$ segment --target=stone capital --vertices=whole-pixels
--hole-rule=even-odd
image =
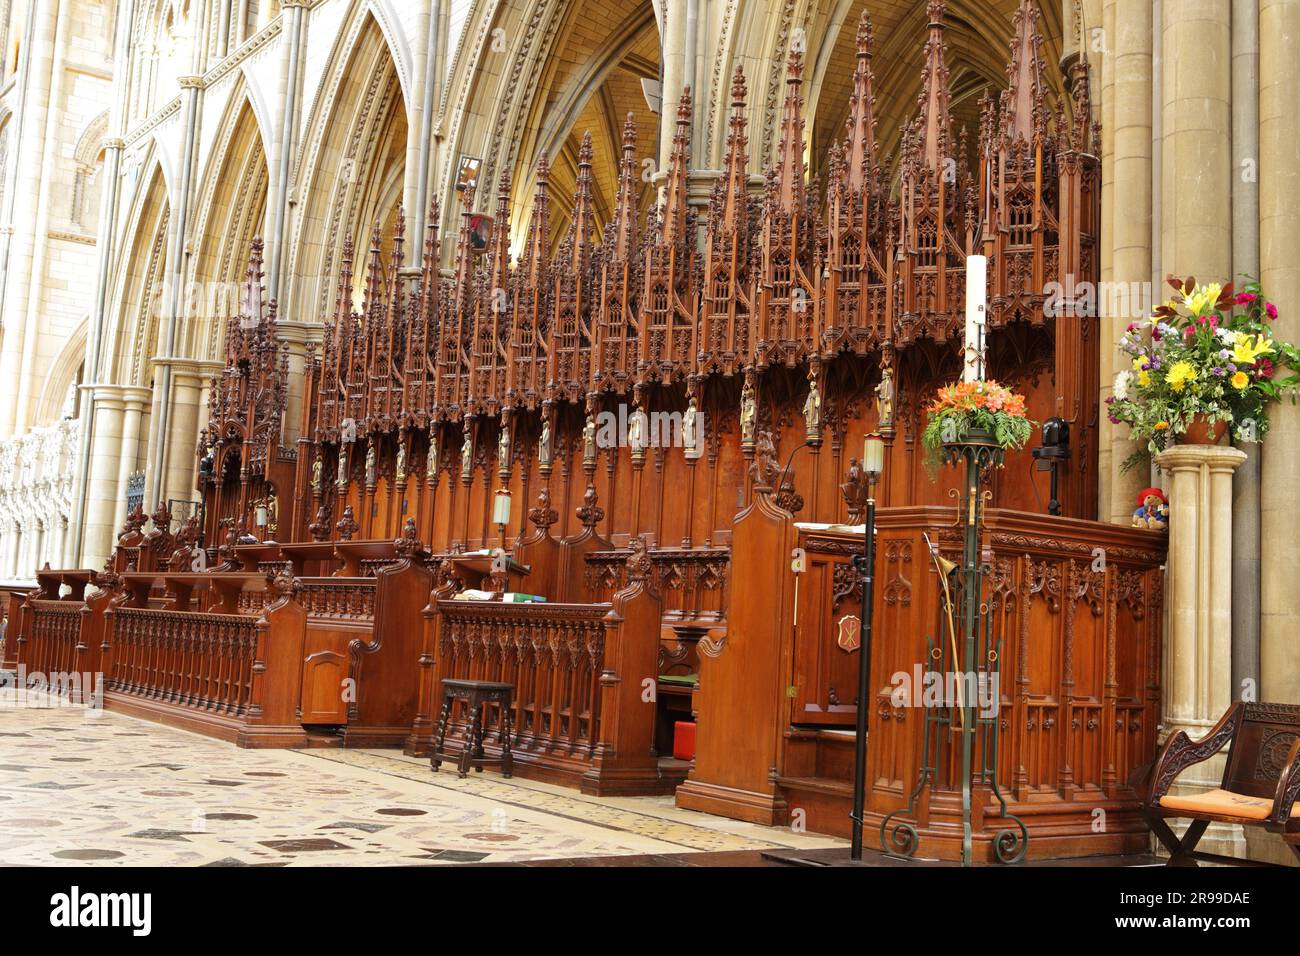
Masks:
[[[1246,454],[1238,449],[1228,446],[1180,444],[1167,449],[1156,456],[1155,460],[1161,470],[1175,474],[1192,470],[1206,469],[1211,472],[1232,474],[1246,459]]]

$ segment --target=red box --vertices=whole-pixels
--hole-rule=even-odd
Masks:
[[[687,721],[677,721],[674,725],[674,732],[673,755],[675,759],[686,760],[693,760],[695,753],[696,731],[696,723]]]

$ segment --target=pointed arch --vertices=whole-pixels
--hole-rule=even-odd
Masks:
[[[460,155],[482,159],[477,206],[486,210],[503,169],[512,173],[513,234],[519,235],[530,212],[536,162],[545,153],[551,165],[554,236],[563,234],[576,182],[578,149],[585,131],[593,136],[593,209],[598,230],[613,210],[625,115],[633,112],[641,155],[654,162],[659,118],[648,109],[640,80],[658,78],[660,71],[659,20],[652,0],[584,0],[573,4],[544,0],[535,4],[477,3],[453,61],[439,126],[447,132],[438,187],[444,198],[452,193]],[[444,201],[442,229],[448,231],[459,212],[457,204]],[[642,207],[654,201],[654,185],[644,182]]]
[[[195,312],[182,324],[177,354],[213,360],[220,355],[220,338],[232,310],[238,306],[237,288],[244,275],[254,238],[264,232],[269,180],[269,171],[261,129],[248,88],[237,88],[228,105],[201,181],[204,185],[197,208],[193,234],[197,243],[192,271],[193,289],[197,296],[186,304]]]
[[[152,361],[157,345],[159,307],[164,287],[170,202],[161,162],[155,153],[147,159],[148,174],[140,181],[116,271],[118,278],[113,299],[115,303],[104,358],[103,377],[96,379],[126,385],[149,386],[152,380]]]
[[[281,314],[303,321],[322,321],[331,310],[333,282],[345,238],[355,232],[367,233],[376,222],[391,223],[401,199],[400,182],[405,169],[408,112],[392,49],[370,8],[358,8],[345,23],[327,66],[322,92],[314,102],[297,162],[296,191],[303,199],[290,223],[285,275],[290,277]]]
[[[38,402],[34,423],[38,427],[55,424],[67,410],[72,413],[69,417],[76,417],[76,410],[80,397],[71,391],[84,381],[84,369],[89,320],[88,316],[82,319],[65,342],[50,366]],[[66,408],[71,394],[72,408]]]

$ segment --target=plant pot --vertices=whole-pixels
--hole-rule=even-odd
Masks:
[[[1186,430],[1178,439],[1179,443],[1189,445],[1222,445],[1228,434],[1228,423],[1223,421],[1211,422],[1206,415],[1196,415],[1188,426]]]

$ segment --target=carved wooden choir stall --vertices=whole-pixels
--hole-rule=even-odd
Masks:
[[[1050,103],[1033,3],[1016,13],[1007,89],[983,102],[978,131],[952,130],[942,3],[931,1],[920,104],[892,173],[876,147],[870,19],[862,17],[845,139],[805,168],[801,53],[790,54],[775,159],[757,191],[750,187],[746,76],[734,71],[725,161],[703,218],[686,202],[692,95],[682,95],[660,201],[643,215],[634,123],[624,125],[615,208],[598,237],[589,136],[581,144],[573,211],[563,236],[552,236],[547,157],[539,159],[528,230],[512,262],[510,178],[500,178],[488,248],[473,248],[474,187],[462,190],[453,270],[443,273],[435,202],[417,276],[408,279],[401,215],[386,255],[376,227],[364,255],[347,244],[321,346],[308,348],[301,429],[292,447],[284,427],[289,370],[254,254],[244,313],[232,320],[200,450],[204,524],[168,543],[169,515],[155,515],[152,540],[133,514],[109,569],[94,581],[109,599],[82,597],[86,580],[45,581],[26,601],[19,654],[67,654],[79,609],[86,664],[104,667],[108,704],[227,735],[243,744],[399,745],[429,754],[447,678],[511,682],[514,771],[606,793],[674,792],[681,805],[774,824],[801,808],[814,830],[847,830],[857,651],[838,646],[836,622],[859,605],[849,558],[862,535],[797,527],[862,520],[856,451],[870,432],[884,439],[868,777],[869,823],[905,802],[920,745],[915,715],[891,704],[889,676],[918,662],[938,622],[937,582],[920,533],[951,549],[953,474],[927,475],[919,436],[934,389],[961,376],[966,256],[988,256],[988,374],[1026,395],[1031,418],[1063,417],[1074,439],[1059,483],[1063,519],[1042,514],[1047,489],[1028,452],[1012,452],[992,482],[990,600],[1004,641],[1000,783],[1040,834],[1035,853],[1102,852],[1135,845],[1140,826],[1127,772],[1153,757],[1159,693],[1162,535],[1097,524],[1098,320],[1074,308],[1069,289],[1098,278],[1099,163],[1086,63],[1072,68],[1069,103]],[[938,787],[917,823],[947,847],[951,794]],[[670,759],[672,724],[696,718],[694,760]],[[546,603],[463,600],[476,590],[542,595]],[[195,573],[181,551],[201,535],[211,570]],[[485,733],[486,753],[500,753],[501,714]],[[1091,809],[1111,812],[1106,834],[1091,833]],[[791,572],[793,548],[808,552],[807,571]],[[1098,542],[1111,556],[1103,572],[1090,564]],[[462,738],[456,714],[446,747]]]

